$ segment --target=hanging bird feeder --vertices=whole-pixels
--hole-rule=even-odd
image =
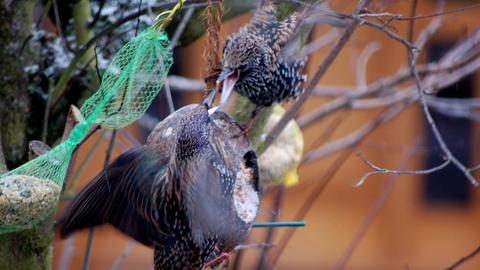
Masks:
[[[162,13],[157,17],[157,21],[153,27],[148,28],[132,39],[121,48],[107,68],[103,76],[102,82],[97,92],[84,103],[80,110],[84,120],[78,123],[73,129],[68,139],[47,153],[36,158],[15,169],[0,176],[0,233],[12,232],[29,228],[45,218],[53,212],[56,206],[73,151],[86,137],[94,125],[100,125],[105,128],[112,129],[123,128],[138,119],[147,109],[162,87],[173,61],[169,40],[166,33],[162,30],[165,24],[171,21],[174,14],[183,7],[185,0],[181,0],[173,9]]]

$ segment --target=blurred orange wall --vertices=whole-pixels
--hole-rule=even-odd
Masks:
[[[400,176],[382,208],[348,263],[346,269],[443,269],[475,249],[480,243],[480,194],[477,188],[472,191],[473,199],[470,205],[464,208],[451,206],[433,207],[426,205],[421,198],[423,176]],[[331,269],[339,260],[386,183],[388,176],[373,176],[361,188],[354,188],[353,183],[369,170],[356,155],[351,155],[315,202],[305,219],[307,226],[297,230],[277,264],[275,269]],[[358,57],[365,46],[373,41],[379,41],[381,46],[368,63],[366,73],[368,82],[393,74],[406,62],[407,56],[404,48],[378,31],[363,26],[357,31],[321,81],[322,85],[356,85],[355,70]],[[425,125],[422,114],[417,106],[412,106],[397,118],[379,128],[369,136],[359,148],[372,161],[387,168],[397,168],[406,151],[424,131]],[[282,210],[278,213],[280,220],[291,220],[314,186],[319,181],[338,154],[336,154],[300,167],[300,184],[287,190]],[[108,227],[97,229],[90,269],[110,269],[130,240]],[[479,13],[477,9],[445,16],[441,30],[435,35],[434,40],[459,40],[480,25]],[[76,235],[72,243],[59,240],[55,243],[55,269],[59,269],[67,251],[72,260],[68,269],[81,269],[86,231]],[[182,50],[181,69],[184,76],[198,79],[202,78],[204,37],[194,44]],[[379,109],[349,113],[347,118],[333,135],[332,140],[340,138],[355,130],[383,111]],[[137,244],[120,269],[151,269],[152,251]],[[304,132],[306,151],[313,149],[311,145],[339,114],[338,113],[307,128]],[[99,156],[82,175],[79,187],[83,185],[100,170],[106,145],[98,150]],[[222,37],[234,32],[249,19],[247,15],[230,21],[222,26]],[[269,192],[263,200],[260,220],[267,220],[271,216],[273,195]],[[390,13],[409,14],[410,1],[391,1]],[[406,168],[413,169],[423,168],[425,155],[420,151],[407,161]],[[258,250],[248,250],[241,269],[252,269],[257,261]],[[435,1],[423,0],[418,2],[417,14],[430,14],[434,12]],[[309,60],[309,75],[313,74],[327,53],[328,47]],[[325,99],[311,97],[301,113],[305,114],[325,103]],[[351,1],[333,1],[333,9],[352,10]],[[480,255],[466,263],[461,269],[480,269]],[[475,1],[448,1],[447,10],[479,2]],[[266,229],[256,229],[249,242],[262,242]],[[415,34],[419,33],[431,20],[427,19],[415,21]],[[407,33],[407,22],[395,22],[394,26],[400,35]],[[480,78],[478,71],[474,78],[475,92],[477,97],[480,90]],[[475,127],[473,153],[478,153],[478,129]],[[330,29],[318,27],[313,38],[317,38]],[[273,242],[274,246],[285,230],[279,229]],[[83,159],[93,140],[83,149],[79,159]],[[199,95],[192,98],[191,102],[199,101]],[[276,252],[275,245],[271,251]]]

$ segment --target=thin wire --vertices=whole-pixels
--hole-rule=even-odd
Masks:
[[[303,227],[306,225],[304,221],[293,221],[291,222],[258,222],[253,224],[252,227],[255,228],[275,227]]]

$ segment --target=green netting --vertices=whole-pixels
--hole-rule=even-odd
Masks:
[[[149,106],[162,87],[172,63],[172,55],[167,35],[163,32],[158,33],[154,28],[148,28],[123,46],[116,55],[105,71],[98,91],[84,103],[80,110],[85,120],[76,125],[67,140],[47,153],[34,159],[18,168],[0,176],[0,233],[16,231],[28,228],[52,213],[57,203],[67,169],[73,150],[85,137],[94,124],[99,124],[103,127],[113,129],[121,128],[130,124],[141,116]]]

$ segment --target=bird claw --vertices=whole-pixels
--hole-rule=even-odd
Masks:
[[[205,269],[209,268],[214,269],[215,266],[219,265],[223,262],[226,261],[226,265],[228,266],[230,259],[231,254],[230,253],[222,252],[219,256],[205,264],[204,269]]]
[[[241,127],[242,131],[238,134],[232,136],[233,139],[235,139],[245,136],[249,133],[253,126],[253,120],[252,120],[250,121],[249,121],[245,127]]]
[[[234,139],[236,139],[240,137],[245,136],[250,132],[253,127],[253,124],[256,117],[262,109],[261,107],[256,107],[249,116],[247,124],[244,127],[240,126],[239,127],[243,130],[238,134],[231,137]]]

